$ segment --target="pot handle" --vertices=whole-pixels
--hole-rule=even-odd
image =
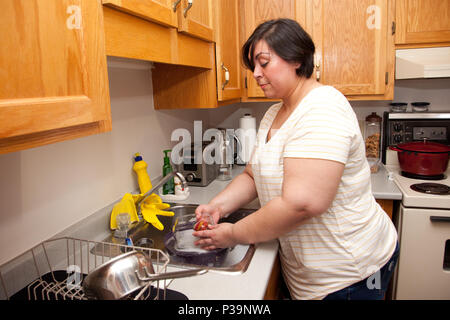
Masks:
[[[400,149],[399,149],[395,146],[389,146],[389,149],[392,150],[402,153],[404,151]]]

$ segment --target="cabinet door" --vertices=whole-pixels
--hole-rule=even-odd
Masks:
[[[111,130],[106,58],[104,44],[103,26],[101,2],[89,0],[1,0],[0,5],[0,89],[0,153],[18,150],[89,134]]]
[[[233,99],[239,99],[241,95],[240,55],[239,32],[239,13],[238,0],[221,0],[215,8],[215,16],[216,22],[215,26],[216,34],[216,56],[217,78],[217,84],[218,100],[223,101]]]
[[[376,199],[376,201],[387,214],[390,218],[392,221],[393,209],[394,200],[384,199]]]
[[[320,83],[331,85],[346,95],[382,95],[386,93],[388,57],[388,40],[387,36],[388,24],[388,0],[313,0],[312,12],[313,38],[316,46],[316,65],[320,71]]]
[[[247,40],[259,24],[267,20],[279,18],[289,18],[298,21],[306,30],[305,23],[305,1],[291,0],[244,0],[245,29],[243,43]],[[247,97],[264,97],[264,94],[253,77],[253,73],[249,70],[246,73],[247,84]]]
[[[174,27],[178,26],[176,13],[175,8],[176,0],[102,0],[103,4],[114,8],[118,10],[132,14],[144,19],[167,26]]]
[[[178,31],[207,41],[214,42],[213,20],[213,3],[212,0],[181,0],[181,7],[177,10],[178,14]],[[214,5],[218,5],[215,1]]]
[[[447,42],[447,46],[450,41],[450,0],[396,0],[396,33],[395,40],[396,44],[430,44]]]

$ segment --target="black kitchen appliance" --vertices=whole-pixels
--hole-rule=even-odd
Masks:
[[[424,113],[410,112],[395,113],[391,112],[384,112],[383,117],[382,161],[386,165],[386,151],[389,146],[394,146],[403,143],[426,140],[443,144],[450,145],[450,112],[428,112]]]

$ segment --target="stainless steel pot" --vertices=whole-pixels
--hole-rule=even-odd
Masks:
[[[209,270],[204,268],[198,269],[193,269],[175,272],[171,272],[159,274],[155,274],[151,259],[149,256],[139,251],[132,251],[116,257],[103,264],[88,274],[82,283],[83,290],[88,299],[111,300],[117,300],[126,298],[131,294],[142,288],[152,281],[180,278],[198,275],[206,273]]]

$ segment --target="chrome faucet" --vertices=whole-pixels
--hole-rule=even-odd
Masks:
[[[140,212],[140,208],[139,204],[143,201],[144,201],[152,194],[156,191],[170,179],[175,176],[177,176],[180,180],[184,190],[187,186],[187,183],[184,177],[181,173],[177,171],[173,171],[164,177],[151,189],[146,193],[143,196],[140,200],[136,202],[136,207],[138,212]]]

